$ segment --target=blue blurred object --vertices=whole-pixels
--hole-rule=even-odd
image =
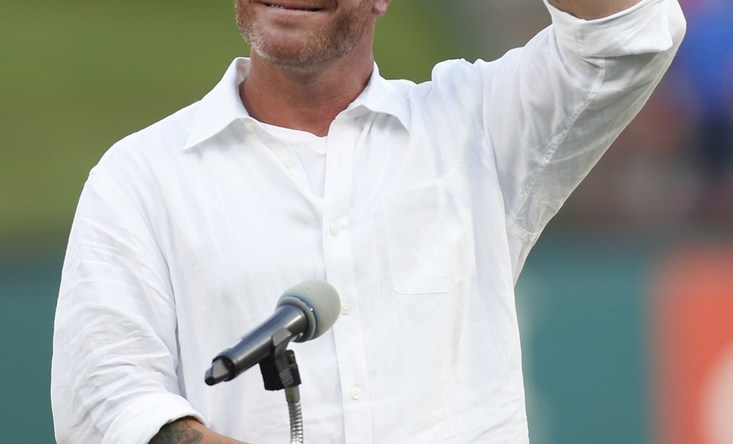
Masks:
[[[687,4],[688,32],[672,69],[682,83],[682,89],[676,95],[693,100],[683,106],[687,111],[696,110],[696,114],[689,114],[687,118],[691,120],[691,155],[696,162],[702,185],[697,212],[706,220],[727,220],[733,216],[733,99],[733,0],[707,0]]]
[[[693,8],[687,13],[688,21],[688,31],[675,63],[676,67],[689,83],[697,95],[707,119],[722,114],[729,114],[732,108],[731,101],[733,97],[733,2],[726,0],[707,2]]]

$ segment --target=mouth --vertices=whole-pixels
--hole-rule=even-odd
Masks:
[[[322,8],[311,6],[284,3],[271,3],[265,2],[264,5],[269,8],[290,11],[316,12],[323,10]]]

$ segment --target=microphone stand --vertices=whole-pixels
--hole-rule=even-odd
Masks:
[[[284,390],[288,406],[290,423],[290,444],[304,444],[303,430],[304,430],[299,388],[301,380],[294,352],[287,349],[290,338],[288,330],[282,330],[272,336],[273,352],[259,364],[265,388],[270,391]]]
[[[301,381],[297,363],[293,352],[286,349],[290,341],[302,342],[318,337],[331,327],[338,317],[340,304],[338,294],[329,284],[319,281],[306,281],[293,287],[284,293],[278,301],[276,311],[263,323],[233,346],[216,356],[204,376],[205,383],[211,386],[224,381],[228,381],[258,363],[266,389],[271,391],[284,389],[290,414],[291,444],[303,444],[303,422],[299,388]]]

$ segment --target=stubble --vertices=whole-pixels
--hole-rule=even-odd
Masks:
[[[296,69],[300,70],[325,65],[342,57],[353,50],[366,30],[371,12],[372,0],[361,0],[351,9],[337,12],[333,20],[328,22],[325,26],[307,30],[297,41],[277,38],[277,30],[267,29],[257,20],[248,0],[235,0],[236,16],[238,26],[241,34],[252,50],[264,59],[276,66],[286,69]]]

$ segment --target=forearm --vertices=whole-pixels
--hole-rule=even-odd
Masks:
[[[605,17],[624,10],[638,3],[641,0],[548,0],[552,5],[561,10],[580,18],[590,20]]]
[[[151,440],[148,444],[242,444],[242,442],[219,434],[212,431],[196,420],[192,418],[183,418],[163,426],[160,430]]]

